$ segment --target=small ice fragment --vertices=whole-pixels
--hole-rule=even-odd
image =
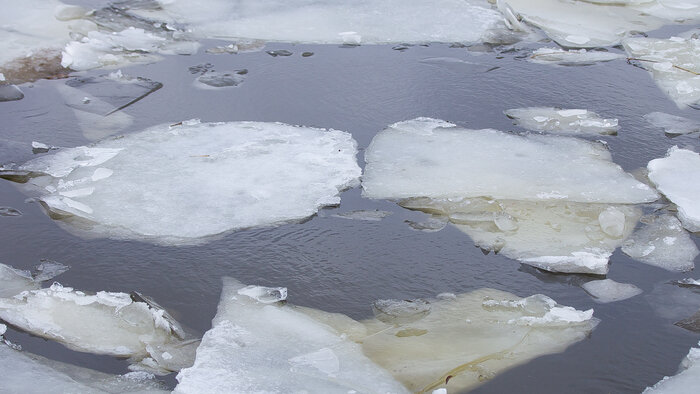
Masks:
[[[67,271],[70,267],[65,265],[61,263],[50,260],[42,260],[40,265],[37,266],[35,271],[32,275],[34,281],[38,282],[42,282],[50,280],[63,273]]]
[[[620,54],[609,52],[582,49],[578,50],[565,50],[557,48],[539,48],[527,59],[533,63],[563,65],[590,65],[599,62],[606,62],[618,59],[625,58]]]
[[[619,238],[623,236],[625,231],[626,218],[624,213],[615,207],[609,207],[599,214],[598,220],[602,231],[613,238]]]
[[[700,231],[700,193],[700,155],[695,152],[674,146],[668,150],[666,157],[652,160],[648,164],[649,178],[656,186],[658,190],[662,193],[678,207],[678,216],[685,228],[692,232]]]
[[[358,211],[353,211],[336,214],[331,215],[334,217],[353,220],[372,221],[380,221],[384,218],[392,214],[392,212],[379,210],[356,210]]]
[[[643,221],[647,223],[622,244],[622,251],[629,256],[644,263],[656,266],[672,271],[686,271],[694,268],[694,260],[700,252],[688,233],[683,228],[678,220],[673,215],[663,215],[656,217],[649,217]]]
[[[197,78],[198,82],[207,86],[215,88],[232,87],[237,86],[243,82],[244,78],[239,71],[235,72],[228,72],[224,73],[216,72],[208,72]]]
[[[607,303],[624,300],[633,297],[642,293],[642,290],[631,284],[618,283],[610,279],[590,281],[582,285],[583,289],[591,295],[596,302]]]
[[[665,133],[672,135],[682,135],[691,133],[700,132],[700,123],[690,119],[660,112],[653,112],[643,116],[648,122],[657,127],[663,128]]]
[[[98,168],[97,168],[91,177],[91,181],[95,182],[108,178],[112,175],[114,171],[110,169],[102,167]]]
[[[346,45],[360,45],[362,40],[361,36],[356,32],[352,31],[347,31],[349,32],[344,32],[338,33],[341,38],[342,43]]]
[[[269,56],[276,57],[280,56],[284,57],[291,56],[293,53],[287,50],[270,50],[265,52],[271,55]]]
[[[0,73],[0,82],[4,82],[6,80],[4,74],[2,73]]]
[[[58,149],[56,148],[36,141],[32,141],[31,145],[32,147],[32,152],[35,154],[41,153],[45,153],[52,149]]]
[[[422,299],[417,299],[413,300],[377,300],[372,305],[375,317],[383,322],[388,323],[404,324],[416,321],[421,319],[430,313],[430,303]]]
[[[684,278],[686,279],[678,280],[677,282],[679,285],[684,286],[700,286],[700,280],[695,279],[691,278]]]
[[[250,285],[250,286],[245,287],[238,290],[238,294],[252,298],[261,303],[267,304],[279,302],[286,300],[287,296],[287,288],[281,287],[274,288]]]
[[[20,216],[22,215],[21,211],[11,207],[0,207],[0,216]]]
[[[584,109],[563,109],[543,107],[530,107],[528,108],[511,109],[504,111],[504,114],[515,121],[520,126],[529,130],[542,131],[564,134],[615,134],[619,128],[617,119],[612,118],[608,119],[602,118],[595,113]]]
[[[444,229],[449,222],[448,218],[444,216],[433,216],[421,221],[416,221],[406,220],[405,222],[413,229],[418,231],[431,232],[435,232]]]
[[[14,101],[24,99],[24,94],[18,87],[14,85],[0,84],[0,102]]]

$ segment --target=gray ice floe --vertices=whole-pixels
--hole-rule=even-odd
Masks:
[[[28,187],[37,188],[43,195],[39,198],[52,215],[82,234],[144,240],[158,243],[177,244],[203,242],[205,237],[247,227],[276,225],[311,217],[320,207],[340,204],[340,190],[357,185],[361,171],[356,161],[356,143],[349,134],[342,131],[257,122],[202,123],[188,120],[171,126],[162,125],[137,133],[102,141],[92,146],[65,149],[35,159],[17,168],[35,175]]]
[[[24,98],[24,94],[16,85],[6,84],[0,83],[0,102],[16,101]]]
[[[247,70],[238,70],[231,72],[220,72],[210,71],[203,74],[196,79],[195,86],[204,89],[215,89],[233,87],[240,85],[244,81]]]
[[[602,280],[596,280],[587,282],[581,286],[585,291],[591,295],[596,302],[603,303],[607,303],[619,301],[634,297],[642,293],[642,290],[631,284],[620,283],[609,279]]]
[[[616,134],[619,128],[617,119],[611,118],[602,118],[595,113],[584,109],[568,109],[541,107],[512,109],[504,111],[504,114],[515,121],[520,126],[529,130],[540,131],[561,134],[601,134],[605,135]]]
[[[653,112],[643,116],[649,123],[657,127],[663,128],[665,133],[671,135],[682,135],[691,133],[700,132],[700,122],[695,121],[690,119],[660,112]]]
[[[679,367],[679,371],[676,375],[665,377],[653,386],[644,390],[643,394],[692,394],[697,392],[697,388],[700,387],[700,342],[697,347],[691,348],[688,354],[682,361]]]
[[[352,211],[335,214],[331,216],[344,219],[354,220],[371,221],[380,221],[384,218],[391,215],[392,212],[380,210],[355,210],[357,211]]]
[[[692,151],[674,146],[669,149],[665,157],[652,160],[648,163],[649,178],[660,192],[678,207],[678,217],[685,228],[692,232],[700,232],[700,155]]]
[[[673,271],[686,271],[694,269],[694,261],[700,252],[688,233],[682,226],[678,219],[671,215],[649,216],[642,219],[644,226],[638,230],[622,244],[622,251],[629,256],[639,261]]]
[[[598,51],[582,49],[576,50],[566,50],[558,48],[543,47],[534,51],[528,59],[530,62],[542,64],[554,64],[571,66],[578,65],[589,65],[601,62],[606,62],[623,58],[623,55],[616,53],[604,51]]]

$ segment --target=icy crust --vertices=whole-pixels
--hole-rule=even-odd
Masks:
[[[415,198],[401,201],[400,205],[405,208],[422,211],[447,218],[451,223],[470,237],[476,245],[487,251],[493,251],[526,264],[553,272],[574,273],[606,274],[608,270],[608,260],[612,253],[632,232],[641,214],[638,208],[624,205],[590,204],[562,201],[551,201],[535,202],[512,200],[495,200],[482,198],[462,199],[442,199]]]
[[[251,298],[248,294],[268,293],[267,288],[258,289],[247,287],[231,279],[224,279],[224,287],[219,308],[211,329],[205,334],[197,351],[196,361],[191,368],[183,369],[177,376],[179,383],[174,393],[218,392],[223,393],[250,393],[254,392],[277,393],[300,392],[347,393],[353,390],[357,392],[403,393],[407,390],[386,372],[364,356],[359,345],[341,337],[338,332],[291,307],[276,303],[259,302],[255,297]]]
[[[659,87],[663,91],[681,108],[688,106],[696,106],[700,100],[700,70],[698,66],[700,62],[700,41],[695,35],[689,38],[671,37],[670,39],[636,38],[626,39],[623,44],[629,56],[633,58],[643,67],[649,71]]]
[[[545,64],[572,65],[589,65],[601,62],[605,62],[623,58],[625,56],[615,53],[609,52],[588,50],[584,49],[576,50],[565,50],[558,48],[540,48],[534,51],[528,60],[534,63]]]
[[[130,357],[137,361],[148,355],[146,346],[160,345],[178,340],[171,324],[163,315],[164,311],[152,309],[146,304],[141,302],[133,302],[128,294],[101,291],[92,296],[54,282],[50,288],[26,291],[11,298],[0,299],[0,319],[30,333],[60,342],[73,350],[124,357]]]
[[[613,118],[609,119],[602,118],[595,113],[584,109],[568,109],[541,107],[512,109],[504,111],[504,114],[515,121],[520,126],[529,130],[542,131],[564,134],[601,134],[605,135],[616,134],[619,128],[618,124],[618,120]]]
[[[685,228],[692,232],[700,232],[700,154],[674,146],[668,150],[666,157],[652,160],[648,164],[649,178],[656,186],[658,190],[662,193],[678,207],[678,216]]]
[[[253,122],[203,123],[189,121],[170,126],[162,125],[138,133],[100,142],[92,146],[67,149],[35,159],[21,166],[20,170],[49,175],[33,179],[33,184],[45,192],[41,200],[55,217],[64,217],[65,222],[88,228],[91,234],[121,238],[133,238],[171,244],[201,242],[204,237],[246,227],[273,225],[306,218],[314,214],[321,207],[340,203],[339,191],[357,184],[361,171],[356,161],[356,144],[350,134],[341,131],[292,126],[286,124]],[[75,219],[88,220],[87,224]]]
[[[634,297],[642,293],[642,290],[631,284],[620,283],[609,279],[600,280],[590,281],[582,285],[583,289],[593,297],[596,302],[603,303],[607,303],[619,301]]]
[[[502,16],[484,0],[441,0],[435,1],[413,0],[390,0],[386,1],[358,0],[350,2],[320,2],[311,0],[269,1],[246,0],[234,2],[223,0],[208,0],[197,4],[183,0],[158,0],[163,10],[141,14],[156,19],[169,20],[187,24],[192,33],[201,38],[243,38],[273,41],[316,43],[323,44],[361,44],[443,42],[477,42],[491,29],[505,29]]]
[[[153,375],[133,372],[122,375],[112,375],[51,360],[29,353],[14,349],[4,343],[0,343],[0,364],[3,368],[2,387],[4,392],[33,394],[54,393],[142,393],[165,393],[169,392],[163,385],[153,379]]]
[[[653,112],[643,116],[649,123],[659,128],[663,128],[665,133],[671,135],[682,135],[696,132],[700,132],[700,123],[696,121],[686,118],[660,112]]]
[[[610,154],[603,145],[566,137],[533,135],[521,136],[494,130],[468,130],[444,121],[427,118],[419,118],[393,124],[375,136],[365,154],[366,166],[362,184],[364,196],[371,198],[397,199],[415,197],[448,198],[486,197],[532,201],[557,200],[584,202],[629,204],[654,201],[659,197],[651,188],[637,181],[612,162]]]
[[[697,388],[700,387],[700,343],[697,343],[699,347],[691,348],[687,356],[684,358],[679,367],[679,371],[676,375],[664,378],[652,387],[648,387],[643,393],[648,394],[691,394],[697,392]]]
[[[643,220],[646,224],[622,244],[622,251],[629,256],[644,263],[656,266],[672,271],[686,271],[694,269],[694,261],[700,252],[688,233],[683,228],[678,220],[669,214],[656,217],[648,217]]]

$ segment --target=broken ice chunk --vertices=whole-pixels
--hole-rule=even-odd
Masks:
[[[424,220],[420,221],[415,221],[407,220],[405,221],[409,226],[411,228],[418,231],[431,232],[436,232],[441,230],[446,227],[449,222],[448,218],[444,216],[440,215],[433,215],[428,218]]]
[[[604,119],[595,113],[582,109],[567,109],[539,107],[512,109],[504,111],[504,114],[510,118],[515,120],[518,125],[529,130],[542,131],[564,134],[601,134],[605,135],[616,134],[619,128],[617,119]]]
[[[700,123],[683,117],[668,114],[660,112],[653,112],[643,116],[648,122],[657,127],[663,128],[665,133],[672,135],[682,135],[696,132],[700,132]]]
[[[380,221],[384,218],[391,215],[393,212],[378,210],[358,210],[356,211],[352,211],[331,215],[334,217],[352,220],[373,221]]]
[[[659,197],[651,188],[637,181],[612,162],[610,154],[602,145],[573,138],[535,135],[519,136],[495,130],[471,130],[460,128],[448,122],[425,118],[396,123],[376,135],[367,149],[365,159],[367,163],[362,183],[364,196],[371,198],[397,199],[415,197],[447,198],[452,197],[476,197],[487,196],[499,199],[536,200],[563,200],[581,202],[614,203],[637,203],[654,201]]]
[[[73,97],[67,97],[67,105],[73,108],[106,116],[123,109],[133,104],[164,86],[160,83],[146,78],[138,77],[132,77],[124,74],[119,70],[108,74],[97,77],[93,76],[89,77],[72,77],[65,82],[65,85],[79,90],[85,93],[88,99],[80,99],[78,94]],[[106,112],[100,108],[95,108],[91,105],[93,100],[92,96],[112,106]]]
[[[372,305],[375,317],[382,322],[390,324],[405,324],[421,319],[430,313],[430,305],[426,300],[418,299],[413,300],[377,300]]]
[[[653,386],[644,390],[643,394],[694,394],[700,386],[700,343],[697,343],[699,347],[691,348],[687,355],[680,364],[679,371],[676,375],[665,377]]]
[[[214,88],[233,87],[237,86],[243,82],[245,73],[247,73],[247,70],[239,70],[234,72],[227,72],[223,73],[217,72],[208,72],[198,77],[196,86],[204,88]]]
[[[69,267],[57,262],[42,259],[42,263],[32,272],[16,269],[10,266],[6,265],[0,263],[0,298],[9,298],[17,295],[25,291],[39,289],[41,286],[41,282],[47,281],[61,274],[69,269]]]
[[[693,37],[686,39],[628,38],[623,43],[625,48],[630,57],[650,72],[660,89],[666,93],[679,107],[692,106],[699,104],[700,100],[700,70],[698,66],[700,62],[700,40]]]
[[[682,286],[700,286],[700,280],[695,279],[691,278],[687,278],[677,281],[678,284]]]
[[[639,261],[673,271],[686,271],[694,268],[694,260],[700,252],[688,233],[683,228],[678,220],[669,214],[656,217],[651,217],[644,221],[646,225],[632,235],[622,246],[622,251],[629,256]]]
[[[699,310],[691,316],[687,318],[681,320],[674,323],[677,326],[687,330],[700,333],[700,310]]]
[[[21,211],[11,207],[0,207],[0,216],[20,216],[22,215]]]
[[[360,45],[362,40],[361,36],[356,32],[352,31],[349,31],[345,32],[338,33],[341,38],[342,43],[346,45]]]
[[[666,157],[652,160],[648,163],[649,179],[654,183],[658,190],[662,193],[678,207],[678,216],[685,228],[692,232],[700,232],[700,154],[674,146],[668,150]]]
[[[4,84],[0,84],[0,102],[15,101],[20,100],[24,98],[24,94],[17,86],[13,85]]]
[[[620,54],[603,51],[598,51],[582,49],[578,50],[565,50],[558,48],[548,48],[540,48],[534,51],[528,60],[534,63],[547,64],[570,65],[591,65],[600,62],[606,62],[618,59],[625,58]]]
[[[32,152],[35,154],[41,153],[45,153],[53,149],[59,149],[56,147],[51,146],[36,141],[32,141],[31,146],[32,144]]]
[[[287,50],[281,49],[283,50],[274,50],[266,51],[270,56],[275,57],[281,56],[284,57],[291,56],[293,53]]]
[[[182,370],[177,377],[179,383],[174,393],[198,393],[210,391],[233,392],[259,392],[276,393],[299,392],[347,393],[353,390],[360,392],[382,392],[403,393],[407,390],[386,372],[367,358],[359,345],[341,337],[333,328],[312,318],[288,305],[262,303],[253,298],[240,296],[240,291],[247,288],[234,280],[225,278],[220,304],[210,330],[205,334],[197,351],[196,360],[193,366]]]
[[[251,298],[261,303],[266,304],[280,302],[286,300],[287,296],[287,288],[282,287],[274,288],[250,285],[242,288],[237,291],[237,293]]]
[[[642,290],[631,284],[619,283],[610,279],[590,281],[582,285],[583,289],[593,297],[596,302],[607,303],[624,300],[633,297],[642,293]]]
[[[91,234],[175,244],[202,242],[201,238],[243,228],[279,224],[312,216],[321,207],[340,203],[339,191],[357,185],[361,171],[356,161],[356,143],[349,134],[342,131],[293,126],[279,123],[246,122],[214,123],[182,122],[171,126],[163,125],[116,139],[106,140],[89,147],[66,149],[37,158],[21,166],[21,170],[50,175],[49,184],[54,189],[40,198],[51,213],[64,217],[63,223],[78,223]],[[93,192],[67,197],[66,193],[93,187]],[[46,194],[45,184],[41,183],[40,191]]]

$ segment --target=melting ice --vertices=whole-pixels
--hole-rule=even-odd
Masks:
[[[638,295],[642,293],[642,290],[631,284],[620,283],[609,279],[600,280],[590,281],[582,285],[583,289],[591,295],[596,302],[607,303],[624,300]]]
[[[697,343],[699,347],[691,348],[688,354],[682,361],[679,367],[679,371],[676,375],[665,377],[655,385],[646,389],[643,393],[646,394],[690,394],[695,393],[700,385],[700,343]]]
[[[690,119],[660,112],[653,112],[643,116],[648,122],[657,127],[663,128],[665,133],[672,135],[682,135],[696,132],[700,132],[700,123]]]
[[[694,260],[700,252],[688,233],[683,228],[678,220],[672,215],[662,215],[657,217],[652,216],[643,218],[645,225],[622,244],[622,251],[631,257],[642,262],[669,270],[684,271],[694,269]]]
[[[162,243],[193,243],[198,238],[243,228],[278,224],[311,216],[321,207],[340,203],[339,191],[357,184],[361,171],[356,162],[356,143],[349,134],[341,131],[291,126],[286,124],[253,122],[205,123],[190,121],[170,126],[162,125],[138,133],[99,142],[93,146],[67,149],[35,159],[18,168],[39,176],[32,179],[31,184],[43,192],[41,200],[53,216],[71,224],[74,229],[88,229],[90,234],[147,240]]]
[[[656,185],[657,189],[661,192],[678,207],[678,216],[685,228],[692,232],[700,231],[700,186],[700,155],[695,152],[674,146],[668,150],[666,157],[652,160],[648,163],[649,179]]]
[[[601,62],[605,62],[623,58],[623,55],[615,53],[603,51],[596,51],[583,49],[577,50],[565,50],[557,48],[539,48],[532,53],[528,60],[534,63],[547,64],[572,65],[589,65]]]
[[[538,107],[512,109],[504,111],[504,114],[515,121],[518,125],[529,130],[542,131],[561,134],[616,134],[619,128],[618,124],[618,120],[613,118],[609,119],[602,118],[595,113],[584,109],[569,109]]]

